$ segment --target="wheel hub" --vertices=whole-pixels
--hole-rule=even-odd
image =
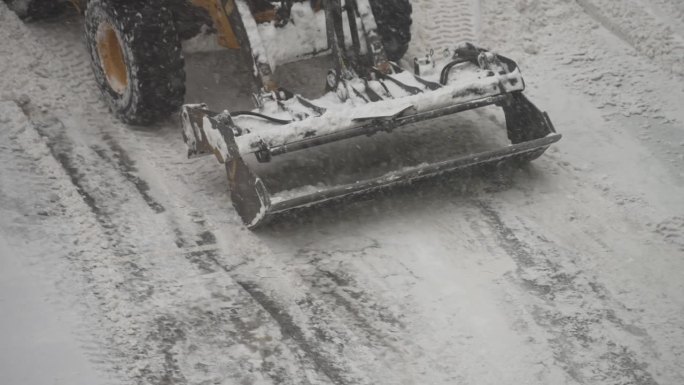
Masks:
[[[123,94],[127,88],[129,80],[127,67],[125,62],[123,50],[120,37],[118,33],[111,24],[104,22],[99,25],[97,36],[97,48],[101,66],[110,87],[118,94]]]

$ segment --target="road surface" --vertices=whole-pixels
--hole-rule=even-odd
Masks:
[[[210,158],[188,160],[174,118],[148,129],[128,127],[113,120],[95,88],[76,16],[25,26],[0,3],[0,162],[0,231],[4,240],[0,256],[11,273],[1,274],[0,337],[35,342],[37,332],[9,312],[45,313],[47,327],[71,343],[53,351],[75,370],[49,369],[50,357],[1,346],[1,357],[17,357],[24,365],[0,361],[0,382],[30,384],[71,376],[69,384],[92,383],[93,372],[108,384],[684,384],[684,126],[684,5],[676,0],[525,0],[439,1],[415,0],[413,56],[455,40],[473,40],[517,60],[526,76],[529,97],[549,113],[564,139],[530,166],[457,176],[376,195],[360,201],[318,209],[254,233],[246,230],[230,205],[224,171]],[[249,97],[240,79],[248,69],[233,64],[231,53],[188,52],[189,99],[237,109],[249,107]],[[468,147],[493,139],[504,117],[492,109],[437,123],[432,129]],[[295,76],[301,68],[283,68],[284,83],[311,87],[319,78]],[[16,300],[38,284],[42,288],[23,309]],[[11,277],[33,276],[34,281],[15,286]],[[410,133],[393,144],[414,147]],[[26,359],[45,371],[27,374]]]

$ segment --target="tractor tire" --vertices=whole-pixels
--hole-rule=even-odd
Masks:
[[[112,112],[123,122],[134,125],[150,125],[178,109],[183,104],[185,92],[185,74],[180,39],[174,25],[173,15],[161,0],[139,1],[115,0],[90,0],[85,13],[85,35],[91,58],[92,68],[97,82]]]
[[[64,1],[54,0],[4,0],[10,10],[16,13],[19,18],[26,21],[40,20],[52,18],[62,13],[66,9],[66,4]]]
[[[388,58],[393,61],[398,61],[404,56],[408,49],[411,38],[412,12],[412,6],[409,0],[371,0],[370,3],[378,27],[378,31],[383,41]]]

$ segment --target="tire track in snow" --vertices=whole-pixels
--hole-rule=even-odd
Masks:
[[[83,114],[88,131],[82,134],[88,141],[95,143],[90,146],[100,159],[119,172],[135,189],[151,210],[158,214],[165,212],[166,208],[150,191],[150,183],[142,178],[138,165],[126,148],[136,152],[142,152],[149,156],[147,160],[166,169],[175,167],[178,152],[159,152],[148,143],[158,138],[157,132],[135,131],[130,127],[125,127],[113,117],[101,96],[90,67],[90,59],[81,37],[81,19],[77,16],[61,20],[48,22],[44,25],[33,26],[38,30],[39,41],[65,65],[55,66],[53,76],[68,86],[74,95],[78,95],[83,107]],[[179,227],[174,229],[177,248],[192,248],[215,243],[215,236],[201,227],[183,232]],[[50,34],[44,30],[57,28],[61,32]],[[84,168],[96,170],[99,168],[83,165]],[[128,196],[123,190],[117,195]],[[79,156],[81,162],[89,157]],[[171,226],[175,221],[170,216]],[[71,139],[61,138],[67,142]],[[202,222],[195,218],[194,222]],[[73,25],[63,26],[62,23]]]
[[[156,213],[161,213],[166,210],[150,193],[149,184],[138,176],[135,163],[109,133],[117,124],[113,119],[103,101],[99,97],[97,85],[93,78],[88,55],[82,45],[80,34],[76,36],[70,36],[74,29],[61,27],[55,23],[63,23],[80,25],[80,20],[68,16],[65,20],[54,21],[34,27],[39,30],[40,42],[63,64],[53,66],[50,76],[66,85],[68,90],[81,102],[79,107],[84,113],[86,132],[82,133],[85,138],[90,139],[99,134],[107,145],[106,150],[98,145],[91,145],[92,149],[102,160],[120,173],[136,190],[145,203]],[[47,33],[43,29],[59,28],[60,33]],[[60,138],[61,142],[68,139]]]
[[[645,229],[654,229],[663,217],[650,218],[650,209],[665,210],[667,215],[679,215],[677,202],[665,206],[646,189],[635,188],[637,182],[621,183],[619,173],[597,171],[603,166],[613,164],[607,159],[622,151],[620,164],[632,164],[661,171],[671,162],[676,172],[653,185],[657,189],[677,185],[680,161],[662,155],[679,152],[680,134],[672,135],[665,126],[656,122],[663,118],[674,119],[681,108],[673,102],[681,93],[674,78],[601,26],[576,2],[549,0],[511,3],[504,0],[488,2],[485,10],[489,21],[485,37],[495,46],[514,52],[526,62],[527,73],[537,76],[541,90],[532,90],[542,103],[545,98],[569,104],[579,99],[561,94],[584,94],[587,115],[603,116],[606,121],[582,127],[585,122],[562,114],[562,109],[555,109],[564,123],[557,122],[560,131],[568,131],[569,142],[546,154],[562,169],[562,179],[576,180],[569,186],[563,185],[558,205],[549,206],[551,217],[564,212],[573,213],[561,220],[539,221],[550,224],[550,228],[535,226],[536,214],[543,218],[548,207],[541,204],[535,213],[522,207],[498,211],[518,238],[537,250],[553,250],[554,246],[538,237],[552,237],[571,251],[563,250],[558,254],[549,253],[551,262],[574,260],[577,265],[565,264],[574,285],[585,281],[602,283],[610,291],[606,300],[586,286],[579,292],[588,302],[576,311],[581,317],[559,317],[563,312],[544,304],[553,322],[542,325],[541,331],[550,330],[559,337],[573,336],[571,327],[577,328],[577,338],[555,338],[552,342],[555,351],[564,346],[577,357],[582,351],[582,343],[588,343],[587,358],[601,355],[600,344],[611,339],[583,341],[585,330],[609,331],[616,327],[612,342],[628,345],[627,353],[635,352],[638,356],[624,359],[649,364],[644,370],[660,383],[682,383],[681,360],[681,306],[678,293],[669,297],[670,284],[665,273],[669,266],[675,266],[676,255],[655,237],[647,233],[621,233],[616,229],[634,220]],[[646,330],[647,336],[632,336],[609,319],[611,308],[621,320],[631,320]],[[613,368],[617,377],[626,373],[609,365],[620,357],[618,351],[604,349],[602,374]],[[648,166],[625,154],[641,147],[644,142],[647,157],[661,158]],[[636,128],[642,124],[648,128],[659,144],[637,141],[641,136]],[[625,205],[625,216],[612,214],[612,208],[600,206],[603,198],[618,205]],[[651,201],[630,205],[623,197],[650,196]],[[542,185],[522,188],[535,193],[527,198],[535,202]],[[629,1],[609,2],[614,8],[624,10]],[[532,42],[536,50],[521,52],[526,42]],[[604,383],[629,382],[616,380],[607,374]],[[574,274],[580,267],[597,274]],[[652,246],[642,252],[639,248],[640,241]],[[496,29],[497,25],[511,25],[511,30]],[[635,29],[631,32],[648,34],[653,31]],[[520,231],[520,227],[536,228],[534,232]],[[569,234],[578,234],[578,239],[563,239]],[[582,149],[583,143],[602,143]],[[585,163],[583,151],[587,151],[589,162]],[[574,357],[570,355],[563,358],[572,363]],[[671,151],[664,143],[675,143]],[[537,328],[534,318],[527,323]],[[592,181],[592,176],[601,178],[600,182]],[[630,16],[637,19],[642,15],[634,13]],[[568,368],[583,369],[579,364]],[[596,215],[596,220],[582,220]],[[671,258],[668,263],[658,258]],[[604,232],[604,226],[614,231]],[[534,308],[534,301],[526,308]]]
[[[329,297],[329,302],[339,305],[338,313],[348,319],[364,334],[369,343],[397,352],[401,349],[392,343],[393,333],[387,332],[404,328],[399,316],[394,314],[380,304],[348,273],[344,271],[333,271],[312,262],[315,266],[316,272],[311,277],[304,277],[312,293],[319,297]]]
[[[92,146],[93,149],[103,160],[117,168],[120,172],[130,183],[134,185],[145,202],[155,213],[159,214],[165,211],[164,206],[153,198],[149,192],[150,188],[148,183],[137,175],[138,170],[135,163],[124,149],[109,135],[104,135],[104,139],[110,149],[113,153],[113,157],[110,157],[106,150],[96,145]]]
[[[121,225],[111,215],[100,193],[92,188],[93,181],[89,171],[83,171],[83,155],[76,155],[69,141],[62,135],[56,136],[55,128],[50,130],[38,128],[44,137],[51,138],[46,143],[56,160],[62,167],[83,200],[93,213],[100,226],[106,234],[111,248],[118,257],[125,258],[120,262],[123,285],[118,286],[115,294],[123,290],[132,293],[125,302],[141,304],[148,300],[153,300],[154,292],[161,287],[148,277],[153,274],[144,256],[148,252],[139,248],[139,242],[132,243],[126,227],[122,230]],[[186,357],[175,357],[186,334],[192,334],[194,328],[207,322],[207,314],[192,310],[189,317],[185,312],[166,311],[158,314],[143,327],[148,331],[142,334],[142,347],[138,354],[146,355],[161,352],[162,362],[144,368],[133,377],[144,383],[185,383],[185,375],[179,361]],[[220,261],[221,257],[219,251],[214,248],[194,251],[190,250],[215,243],[215,236],[206,230],[195,236],[195,246],[181,241],[174,256],[184,258],[203,275],[229,273],[232,268],[224,268]],[[246,306],[244,318],[253,318],[260,319],[259,325],[269,324],[269,320],[264,319],[264,310],[257,306],[275,302],[265,302],[266,295],[255,296],[253,291],[245,290],[242,294],[254,297],[255,303],[243,302]],[[331,361],[310,348],[316,343],[301,344],[301,339],[295,339],[304,350],[307,356],[315,362],[317,368],[337,368],[343,366],[340,362]],[[245,335],[236,338],[244,343],[254,343],[250,337],[256,327],[243,327]],[[240,321],[230,316],[231,310],[226,309],[222,311],[215,311],[213,315],[235,322]],[[337,384],[362,383],[358,381],[343,381],[329,373],[325,372],[325,376],[331,376],[331,382]],[[273,346],[267,349],[277,353],[282,342],[278,339],[272,339]],[[274,378],[274,382],[297,383],[295,376],[287,376],[288,380]],[[281,367],[277,361],[272,366],[281,374],[287,370],[287,364]],[[100,183],[94,183],[108,192],[116,187]],[[93,168],[103,173],[105,167],[101,165],[93,165],[86,168]],[[247,369],[241,369],[239,373],[248,373]],[[281,319],[273,317],[281,325]],[[233,279],[228,275],[228,283]],[[266,309],[267,315],[273,313]],[[188,323],[193,326],[189,330]]]
[[[646,7],[631,0],[616,2],[609,0],[576,0],[586,13],[602,26],[610,31],[631,46],[641,54],[656,61],[669,72],[684,77],[684,35],[673,31],[672,27],[667,25],[661,18],[654,14]],[[673,29],[680,31],[684,28],[684,24],[680,23]]]
[[[621,318],[618,312],[625,311],[625,307],[610,295],[607,289],[590,275],[584,272],[569,258],[548,243],[543,247],[533,246],[522,239],[544,238],[528,229],[514,231],[490,203],[478,200],[475,204],[481,212],[502,249],[515,261],[517,268],[514,279],[523,289],[537,299],[530,304],[532,317],[539,327],[548,331],[553,337],[549,341],[559,366],[572,378],[579,383],[594,382],[603,378],[624,383],[651,385],[658,384],[650,372],[649,367],[636,352],[643,354],[643,345],[650,345],[650,338],[645,330],[632,325]],[[521,238],[521,233],[525,233],[525,238]]]
[[[256,283],[239,281],[239,285],[255,299],[271,316],[279,325],[283,335],[287,338],[293,339],[298,346],[311,358],[317,371],[323,373],[333,384],[340,385],[365,383],[360,379],[354,378],[348,369],[325,357],[327,354],[320,352],[320,341],[312,341],[306,337],[305,333],[288,312],[284,308],[265,293],[260,288]]]
[[[377,241],[370,240],[370,244],[357,249],[349,250],[324,251],[313,249],[300,249],[292,256],[296,259],[291,263],[298,265],[297,270],[311,295],[324,300],[335,305],[335,312],[350,325],[354,325],[358,336],[364,338],[365,342],[385,351],[386,360],[395,362],[405,358],[401,355],[407,351],[421,351],[418,347],[406,341],[399,347],[395,342],[400,338],[400,334],[405,327],[400,316],[386,307],[360,282],[344,266],[345,257],[339,258],[343,254],[347,256],[352,255],[358,258],[363,258],[369,255],[374,250],[379,248]],[[396,354],[394,361],[391,357]]]
[[[12,152],[10,158],[5,158],[5,145],[0,146],[0,159],[13,166],[6,170],[17,172],[14,178],[1,180],[11,182],[7,184],[8,198],[13,198],[15,204],[7,206],[24,218],[14,223],[11,229],[21,235],[21,241],[29,244],[32,255],[25,256],[48,273],[45,280],[58,286],[61,295],[65,291],[71,293],[76,283],[93,290],[88,292],[89,308],[93,303],[110,304],[117,302],[108,295],[114,291],[113,287],[101,291],[94,285],[102,271],[99,262],[82,250],[82,244],[90,244],[93,248],[105,250],[101,240],[107,237],[92,212],[93,208],[86,203],[77,187],[69,181],[79,175],[68,176],[63,165],[51,155],[51,151],[25,115],[17,111],[22,120],[11,122],[1,130],[2,141]],[[76,337],[85,351],[90,353],[88,358],[102,370],[119,377],[120,373],[111,369],[125,363],[120,359],[123,350],[108,351],[105,355],[101,350],[102,338],[82,335],[80,329]],[[92,332],[95,336],[99,335],[98,327],[88,324],[83,333]],[[110,267],[108,274],[114,280],[118,279],[117,271]],[[41,210],[36,218],[32,212],[39,206]],[[63,260],[70,260],[74,266],[64,266]],[[0,203],[3,203],[3,192],[4,188],[0,188]],[[52,198],[44,196],[46,191],[54,194]],[[6,176],[4,166],[0,173]],[[82,295],[79,289],[73,294]],[[78,231],[78,238],[72,237]],[[72,302],[66,297],[65,301]],[[27,204],[32,206],[21,207]]]
[[[81,296],[86,295],[79,302],[87,302],[88,311],[99,309],[98,315],[90,320],[89,327],[94,334],[103,337],[96,342],[100,346],[107,345],[107,353],[100,354],[100,350],[91,346],[85,347],[96,351],[92,358],[107,369],[127,367],[124,357],[137,351],[128,344],[135,324],[121,318],[121,310],[134,308],[145,302],[154,293],[153,286],[147,277],[150,272],[136,253],[132,253],[132,245],[107,209],[100,206],[102,195],[92,189],[93,180],[84,179],[84,172],[75,162],[77,150],[70,142],[58,139],[63,137],[62,125],[58,121],[31,123],[27,118],[25,127],[9,126],[19,132],[12,140],[30,154],[44,153],[40,160],[35,162],[37,172],[43,174],[49,189],[55,191],[57,203],[64,208],[56,212],[49,210],[46,216],[52,219],[42,230],[46,233],[40,243],[50,250],[47,254],[53,257],[63,250],[63,256],[71,265],[62,275],[62,280],[58,285],[71,286],[82,279],[87,292],[77,292]],[[101,335],[101,325],[117,319],[118,329],[108,328],[106,337]],[[42,188],[31,185],[29,181],[22,179],[21,184],[28,184],[27,190],[40,197],[43,192]],[[126,334],[128,341],[122,343],[120,333]],[[105,172],[101,178],[108,179],[111,175]],[[115,370],[116,376],[122,375],[121,371]],[[47,263],[61,264],[57,261],[51,261]],[[58,267],[54,270],[62,270],[66,267]]]
[[[83,169],[82,156],[76,154],[74,148],[66,138],[64,126],[60,121],[56,127],[34,125],[37,132],[47,140],[46,144],[55,159],[61,166],[105,233],[108,246],[117,257],[123,257],[116,268],[122,273],[122,281],[117,284],[117,292],[127,293],[126,303],[143,303],[152,298],[157,287],[147,276],[151,273],[139,256],[145,253],[138,248],[139,243],[131,242],[131,230],[136,230],[135,227],[122,226],[121,221],[111,210],[112,204],[110,197],[103,197],[100,189],[107,191],[115,191],[116,187],[107,184],[112,182],[116,185],[116,178],[108,178],[103,166],[94,166],[104,174],[104,180],[94,181],[89,171]],[[178,334],[182,335],[182,330],[177,325],[181,322],[167,315],[154,321],[155,327],[151,327],[152,336],[158,335],[159,345],[150,350],[162,352],[163,360],[159,371],[144,369],[134,377],[147,383],[186,383],[173,351],[177,341]],[[114,196],[125,198],[125,194],[115,194]],[[93,190],[93,184],[99,187]],[[149,206],[154,210],[154,206]]]
[[[94,151],[86,146],[79,146],[70,140],[67,127],[61,121],[48,117],[48,121],[44,122],[33,120],[33,126],[40,136],[46,139],[46,144],[55,160],[60,164],[79,194],[90,209],[97,221],[108,236],[106,240],[117,255],[133,255],[137,252],[136,238],[132,237],[130,225],[126,216],[127,206],[137,206],[135,201],[129,199],[130,195],[122,191],[122,184],[125,190],[124,177],[116,170],[109,168],[105,163],[98,161]],[[95,174],[90,170],[99,170]],[[140,224],[144,226],[145,222],[141,220]]]
[[[90,68],[90,58],[81,36],[82,27],[80,18],[76,16],[62,20],[54,21],[31,27],[38,30],[37,36],[41,44],[51,53],[60,58],[65,65],[55,67],[53,76],[68,86],[74,95],[78,95],[84,111],[82,115],[88,130],[82,134],[94,143],[93,148],[99,156],[117,170],[135,187],[139,194],[154,212],[163,213],[166,209],[158,196],[159,192],[149,186],[156,184],[146,180],[142,177],[158,174],[155,169],[161,169],[176,177],[186,172],[183,162],[185,157],[178,151],[183,146],[179,135],[170,135],[163,127],[137,128],[126,126],[113,117],[101,95]],[[173,230],[178,234],[176,243],[186,243],[193,245],[193,241],[187,242],[186,238],[195,239],[196,232],[203,233],[207,231],[199,229],[186,230],[186,235],[179,227]],[[128,153],[145,154],[144,162],[138,164]],[[59,33],[45,33],[50,29],[58,29]],[[169,146],[159,143],[169,141]],[[173,222],[172,213],[167,217]],[[140,166],[144,167],[146,172],[141,172]],[[202,220],[194,218],[195,223]],[[177,124],[174,118],[173,125]]]

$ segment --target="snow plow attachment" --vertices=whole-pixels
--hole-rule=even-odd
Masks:
[[[211,112],[205,104],[184,105],[181,114],[184,138],[190,156],[213,154],[226,167],[233,205],[248,228],[256,228],[280,214],[342,198],[364,194],[380,189],[472,167],[511,160],[530,161],[540,156],[552,144],[560,139],[546,113],[542,112],[523,95],[525,85],[518,66],[511,60],[470,44],[466,44],[415,60],[411,72],[388,60],[369,0],[346,1],[343,9],[341,0],[325,0],[320,15],[326,27],[327,48],[332,57],[333,66],[326,78],[326,93],[318,99],[310,100],[275,85],[271,66],[275,60],[268,53],[270,46],[264,44],[261,31],[269,26],[257,26],[245,0],[236,0],[233,20],[244,28],[236,28],[243,49],[250,53],[258,87],[254,99],[257,108],[251,111]],[[355,140],[356,146],[379,137],[384,141],[400,128],[426,136],[430,135],[424,122],[447,119],[452,115],[493,105],[501,107],[505,116],[507,136],[511,144],[502,148],[430,161],[421,161],[400,165],[385,172],[321,183],[314,180],[282,189],[263,176],[274,176],[262,164],[272,165],[291,154],[305,160],[313,158],[312,153],[323,154],[323,163],[340,156],[329,151],[332,145]],[[280,174],[280,178],[295,180],[302,167],[302,161],[291,161]],[[305,57],[306,46],[296,57]],[[422,144],[409,142],[408,149]],[[427,148],[432,153],[440,150]],[[349,25],[342,26],[345,18]],[[305,3],[294,3],[300,7]]]
[[[226,166],[233,204],[246,225],[251,228],[259,226],[278,214],[340,198],[363,194],[386,187],[403,184],[452,171],[512,159],[527,161],[537,158],[553,143],[560,139],[547,114],[541,111],[523,95],[523,81],[519,71],[513,62],[500,57],[489,56],[506,67],[506,71],[494,72],[468,61],[464,61],[462,70],[454,72],[453,82],[441,85],[404,71],[380,77],[376,82],[380,89],[391,91],[379,100],[370,102],[373,86],[367,82],[358,90],[351,84],[340,86],[358,92],[359,98],[352,103],[339,103],[332,94],[312,102],[296,95],[284,101],[273,99],[273,105],[249,112],[211,112],[202,105],[185,105],[182,112],[184,136],[190,155],[213,154]],[[503,109],[510,146],[490,151],[447,159],[438,162],[407,167],[376,177],[336,186],[313,186],[272,193],[245,157],[251,157],[262,163],[270,162],[278,156],[360,136],[368,136],[381,132],[390,132],[399,127],[483,107],[495,104]],[[263,115],[266,110],[274,111],[271,115]],[[487,51],[478,51],[478,57]]]

